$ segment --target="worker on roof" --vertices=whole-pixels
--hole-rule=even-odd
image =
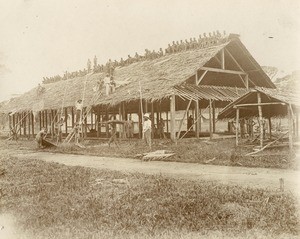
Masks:
[[[115,91],[116,84],[112,75],[110,78],[110,84],[109,82],[110,86],[110,93],[114,93]]]

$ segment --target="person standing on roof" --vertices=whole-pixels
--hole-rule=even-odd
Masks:
[[[143,130],[144,138],[150,149],[151,149],[151,131],[152,123],[151,121],[148,113],[145,113],[144,116]]]

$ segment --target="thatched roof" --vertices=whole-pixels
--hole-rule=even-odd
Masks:
[[[182,84],[189,79],[193,79],[198,69],[209,64],[213,64],[212,60],[221,49],[228,47],[236,58],[240,59],[242,67],[245,67],[245,71],[249,69],[250,86],[274,87],[273,83],[269,79],[256,62],[250,55],[245,55],[245,48],[239,39],[230,39],[225,43],[208,47],[166,55],[156,59],[137,62],[123,67],[117,67],[114,71],[114,76],[117,86],[115,93],[108,96],[105,95],[103,90],[101,95],[95,96],[93,89],[97,84],[97,81],[105,77],[105,73],[99,73],[43,85],[45,89],[43,94],[37,95],[37,87],[19,97],[11,99],[8,104],[2,107],[0,111],[7,112],[14,110],[19,111],[51,109],[58,109],[62,107],[70,107],[75,105],[75,101],[83,98],[84,91],[84,105],[115,105],[121,102],[129,102],[140,98],[140,92],[139,83],[141,86],[143,99],[151,101],[162,99],[169,96],[177,91],[173,88]],[[229,74],[221,80],[219,84],[215,81],[216,76],[212,74],[206,80],[203,84],[208,85],[220,85],[238,87],[245,87],[240,85],[240,78],[237,83]]]
[[[262,108],[263,117],[267,118],[270,117],[279,117],[287,115],[287,105],[291,105],[294,110],[297,110],[300,106],[300,99],[299,94],[288,92],[283,92],[282,90],[274,89],[258,88],[250,91],[233,102],[229,104],[219,113],[218,118],[219,120],[226,119],[234,119],[236,116],[236,110],[234,106],[244,104],[258,104],[257,92],[261,92],[261,103],[280,103],[275,105],[273,104],[267,105],[263,105]],[[258,106],[246,106],[240,108],[239,113],[240,118],[258,116]]]

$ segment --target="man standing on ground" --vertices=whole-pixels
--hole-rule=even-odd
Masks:
[[[46,129],[44,128],[42,128],[41,131],[38,132],[36,136],[36,141],[38,145],[38,148],[42,148],[44,147],[43,144],[44,137],[46,136]]]
[[[149,146],[151,150],[151,126],[152,124],[148,113],[145,113],[144,115],[143,132],[146,143],[146,144],[150,145]]]

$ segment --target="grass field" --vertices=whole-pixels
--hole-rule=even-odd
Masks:
[[[48,163],[38,160],[23,160],[2,154],[0,163],[0,170],[6,172],[0,176],[1,199],[1,214],[11,215],[16,218],[15,227],[30,238],[176,238],[296,238],[299,233],[299,216],[296,209],[296,199],[292,194],[260,189],[243,188],[236,186],[228,186],[203,181],[198,183],[185,180],[170,179],[159,175],[148,176],[141,174],[129,174],[113,171],[106,171],[80,167],[70,167],[54,163]]]

